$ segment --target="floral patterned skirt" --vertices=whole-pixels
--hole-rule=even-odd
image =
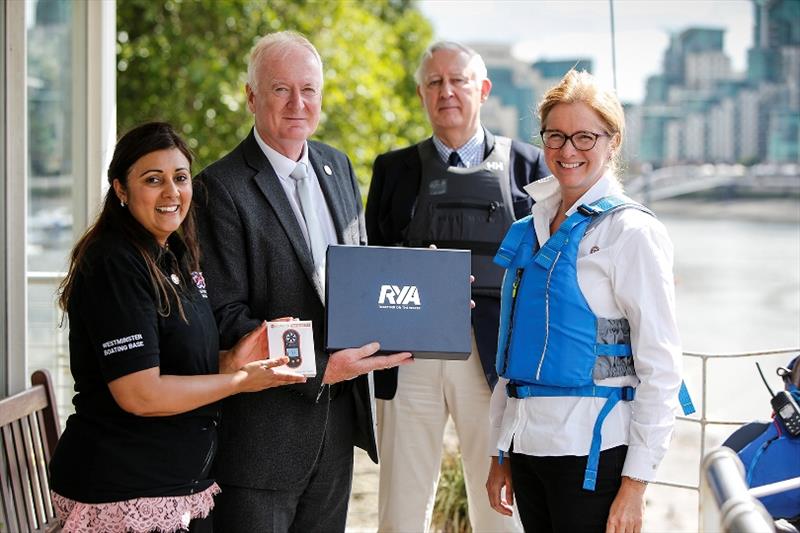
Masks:
[[[222,490],[215,483],[203,491],[192,495],[164,497],[147,497],[107,503],[91,504],[77,502],[53,492],[51,493],[56,513],[64,533],[147,533],[157,531],[163,533],[168,533],[188,529],[191,519],[206,518],[214,506],[213,497]]]

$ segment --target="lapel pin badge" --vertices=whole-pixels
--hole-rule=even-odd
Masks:
[[[332,171],[331,167],[326,164],[326,165],[323,166],[323,169],[326,174],[330,176],[332,175]]]

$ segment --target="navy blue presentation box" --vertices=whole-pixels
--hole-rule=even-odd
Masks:
[[[328,247],[326,269],[326,346],[329,351],[358,347],[373,341],[381,342],[380,353],[411,352],[417,358],[440,359],[467,359],[471,351],[470,294],[470,252],[461,250],[332,245]]]

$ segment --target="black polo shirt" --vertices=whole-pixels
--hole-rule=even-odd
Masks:
[[[180,415],[160,417],[139,417],[122,410],[113,398],[107,384],[118,377],[159,366],[161,374],[178,375],[214,374],[218,372],[218,330],[207,298],[202,274],[188,271],[183,243],[176,235],[169,238],[169,250],[162,250],[154,241],[151,248],[166,279],[177,288],[186,319],[181,318],[173,297],[167,317],[159,312],[158,300],[143,257],[124,236],[112,231],[91,246],[75,279],[68,310],[70,333],[69,337],[71,370],[75,380],[75,414],[70,416],[51,463],[51,488],[60,495],[85,503],[100,503],[143,497],[186,495],[206,489],[212,482],[208,474],[216,447],[217,405],[213,404]],[[174,274],[178,283],[169,280]]]

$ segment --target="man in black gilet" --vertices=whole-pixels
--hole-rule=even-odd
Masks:
[[[477,305],[472,314],[474,348],[468,361],[417,360],[415,364],[376,373],[380,451],[379,531],[428,531],[442,455],[444,426],[452,415],[460,443],[468,493],[470,522],[474,531],[522,531],[518,519],[501,516],[490,508],[484,485],[487,478],[491,445],[488,441],[488,418],[491,390],[497,380],[494,365],[498,329],[502,270],[491,261],[511,222],[530,213],[531,200],[522,187],[549,174],[539,148],[492,134],[480,125],[480,109],[492,87],[482,58],[473,49],[454,42],[438,42],[428,47],[415,74],[418,92],[435,134],[417,145],[380,155],[375,161],[366,211],[367,232],[370,245],[457,248],[472,250],[473,298]]]

